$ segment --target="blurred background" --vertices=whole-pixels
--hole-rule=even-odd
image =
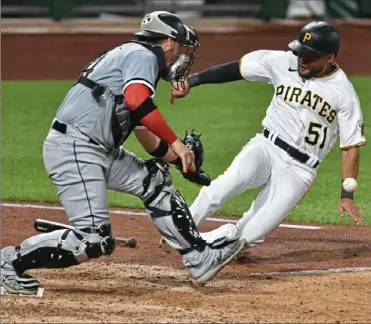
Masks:
[[[336,19],[371,18],[371,0],[365,0],[2,0],[1,7],[1,18],[33,18],[52,17],[56,20],[67,18],[88,18],[113,19],[117,17],[141,17],[146,12],[154,10],[166,10],[177,14],[184,18],[211,17],[246,17],[270,20],[271,19],[286,19],[319,18]]]
[[[341,35],[341,47],[337,62],[348,75],[359,94],[360,100],[364,108],[365,133],[371,132],[371,62],[369,58],[371,49],[371,9],[371,0],[1,0],[1,21],[2,155],[2,200],[58,202],[54,186],[45,173],[42,160],[42,143],[57,108],[83,67],[100,53],[132,39],[133,35],[138,29],[144,14],[154,10],[166,10],[178,14],[187,25],[195,27],[200,35],[200,45],[192,71],[199,71],[213,65],[241,58],[244,54],[259,49],[288,50],[287,44],[296,38],[301,27],[311,19],[325,19],[335,24]],[[155,99],[166,119],[181,138],[186,129],[195,129],[205,134],[205,169],[214,178],[222,173],[249,138],[261,131],[261,123],[272,94],[270,85],[259,83],[247,85],[243,81],[222,85],[212,85],[194,89],[193,95],[171,107],[169,103],[169,83],[161,82]],[[348,219],[340,219],[337,214],[340,165],[340,150],[334,150],[323,164],[316,183],[297,209],[290,216],[289,220],[303,222],[348,223]],[[371,173],[365,162],[361,164],[360,178],[357,200],[362,210],[371,210],[369,195],[371,184]],[[253,190],[235,198],[222,207],[219,213],[239,216],[247,209],[257,192]],[[138,208],[143,207],[138,199],[125,195],[109,192],[110,205]],[[178,173],[173,172],[174,180],[189,203],[198,195],[199,187],[189,185]],[[140,157],[150,158],[131,136],[124,146]],[[366,161],[371,160],[371,150],[365,148],[362,158]],[[197,110],[197,118],[190,118],[189,112]],[[365,222],[371,225],[371,217],[365,217]]]

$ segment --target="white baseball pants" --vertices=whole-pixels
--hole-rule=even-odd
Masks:
[[[242,149],[224,173],[211,182],[210,186],[202,188],[198,196],[189,208],[197,226],[204,220],[220,208],[225,202],[249,189],[261,187],[257,197],[253,202],[249,210],[245,212],[238,222],[227,234],[230,239],[244,237],[248,244],[255,245],[278,226],[299,202],[310,188],[316,176],[316,169],[301,163],[291,157],[284,151],[266,138],[261,134],[257,134]],[[219,233],[221,237],[227,233]]]

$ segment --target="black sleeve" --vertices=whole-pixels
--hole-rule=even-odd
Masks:
[[[242,80],[243,78],[240,72],[240,61],[234,61],[214,66],[200,72],[192,74],[187,77],[187,81],[190,87],[194,87],[202,84],[221,83],[225,83],[235,81]]]

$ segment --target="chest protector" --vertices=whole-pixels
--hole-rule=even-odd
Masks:
[[[128,106],[126,105],[124,97],[121,95],[115,96],[115,97],[112,109],[111,124],[111,128],[114,144],[114,148],[120,147],[127,138],[128,138],[132,131],[138,124],[132,117],[132,114]],[[150,44],[150,43],[133,40],[126,43],[136,43],[143,46],[153,53],[154,53],[157,58],[158,66],[158,74],[154,86],[156,88],[160,78],[168,74],[168,69],[166,65],[165,55],[161,47]],[[76,82],[84,85],[92,90],[92,95],[96,100],[100,100],[100,98],[106,90],[106,87],[101,85],[87,77],[88,73],[86,66],[81,72],[80,76]],[[109,51],[109,49],[100,55],[96,60],[98,63]]]
[[[115,105],[112,116],[112,130],[113,138],[115,143],[115,147],[121,146],[124,141],[128,138],[132,131],[139,124],[131,117],[131,112],[126,103],[123,97],[119,98],[116,98]],[[156,88],[160,78],[168,73],[165,58],[165,54],[160,46],[155,46],[149,43],[132,40],[127,43],[136,43],[142,45],[156,55],[158,62],[159,72],[156,79],[154,87]]]

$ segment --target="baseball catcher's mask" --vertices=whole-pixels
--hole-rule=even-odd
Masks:
[[[173,86],[180,91],[179,87],[184,88],[184,83],[185,79],[189,74],[193,65],[196,55],[196,51],[199,46],[199,38],[195,29],[184,24],[177,15],[164,11],[155,11],[148,14],[143,18],[140,29],[140,30],[134,34],[141,37],[153,39],[167,37],[171,38],[179,43],[182,47],[182,51],[171,65],[166,72],[162,74],[162,78],[167,81],[173,82]]]
[[[199,42],[198,35],[195,29],[191,27],[184,25],[187,35],[184,42],[181,43],[183,51],[178,57],[176,61],[170,66],[168,75],[164,79],[168,81],[176,81],[172,82],[172,86],[176,89],[182,91],[186,88],[184,84],[185,78],[189,75],[193,65],[196,58],[196,51],[199,46]]]

